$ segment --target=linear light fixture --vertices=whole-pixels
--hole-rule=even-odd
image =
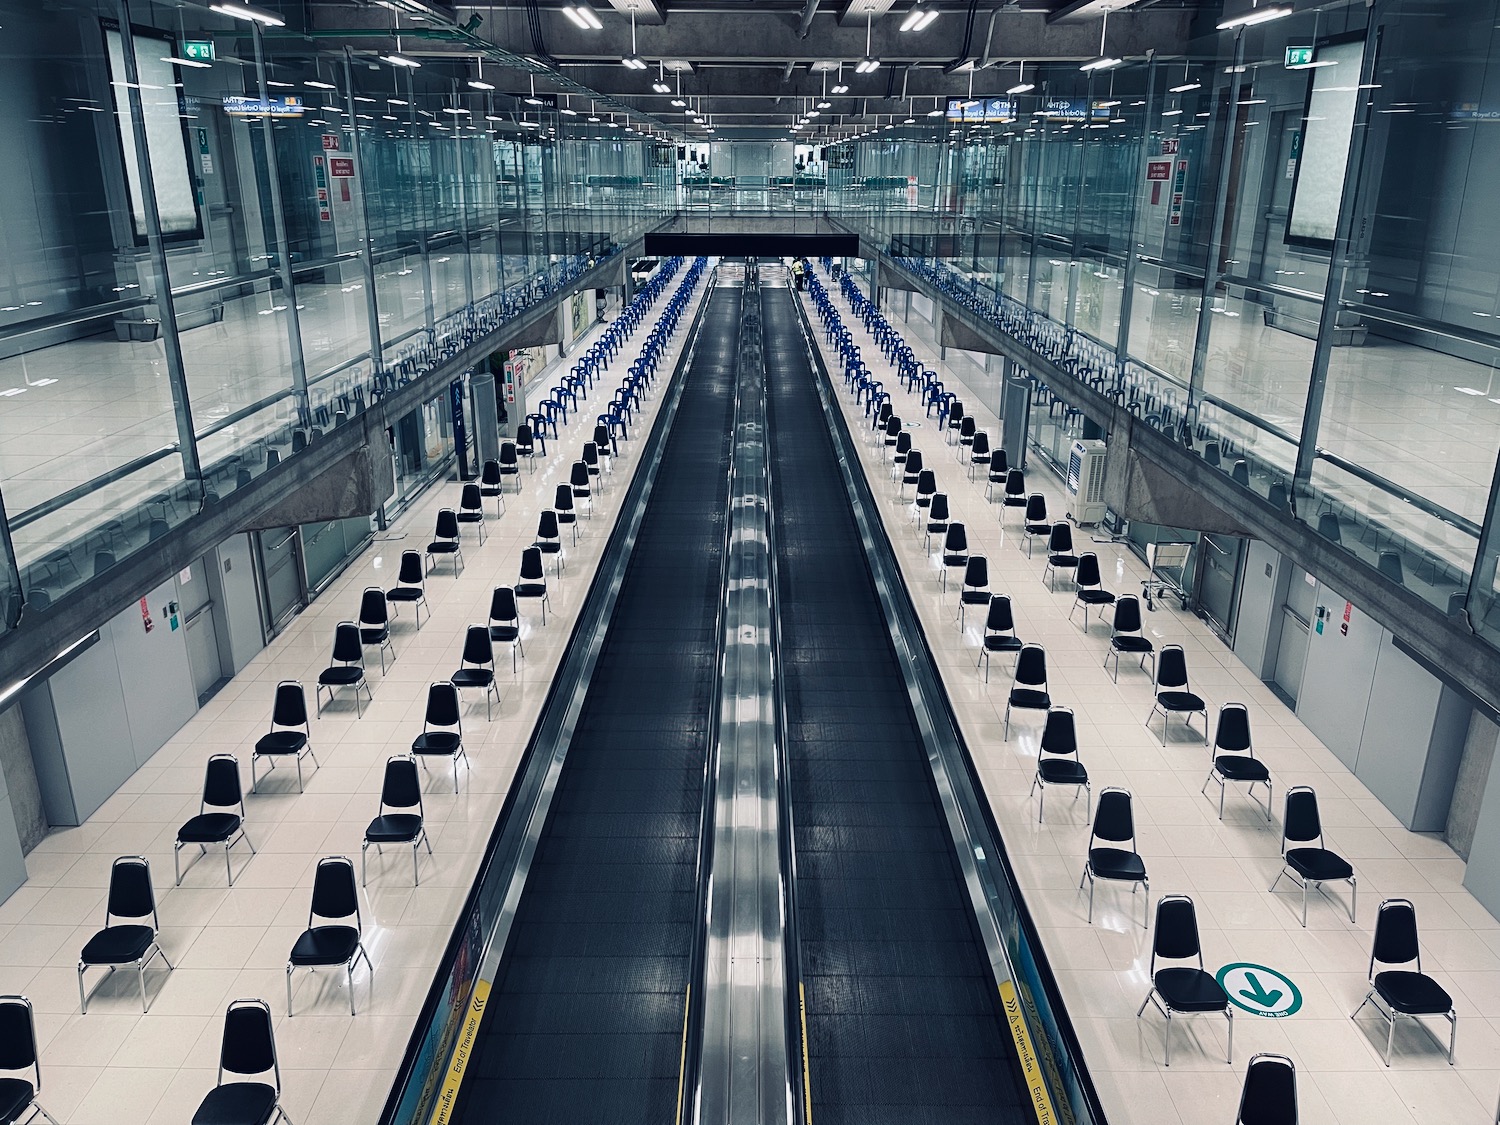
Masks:
[[[1263,8],[1255,7],[1251,11],[1224,20],[1217,24],[1217,30],[1227,30],[1250,26],[1254,26],[1292,15],[1295,11],[1290,5],[1273,4]]]
[[[578,27],[585,30],[601,30],[603,25],[590,6],[580,3],[579,4],[567,5],[562,9],[565,16]]]
[[[1008,95],[1017,95],[1029,92],[1035,88],[1034,83],[1028,83],[1025,78],[1024,72],[1025,60],[1021,60],[1018,66],[1018,79],[1017,84],[1011,87],[1006,91]]]
[[[867,12],[867,35],[866,56],[856,64],[856,73],[865,74],[874,72],[880,65],[879,60],[873,57],[871,49],[872,21],[872,12]]]
[[[224,0],[210,5],[210,11],[270,27],[285,27],[285,22],[278,14],[246,4]]]
[[[1108,55],[1105,49],[1109,11],[1106,6],[1102,20],[1099,52],[1099,56],[1081,65],[1079,69],[1084,72],[1090,72],[1106,70],[1121,65],[1121,59]]]
[[[936,7],[924,7],[921,0],[917,0],[900,25],[899,30],[904,33],[915,32],[923,30],[936,20],[941,13]]]
[[[646,62],[639,56],[637,48],[635,8],[631,8],[631,32],[632,46],[630,55],[622,58],[622,65],[629,69],[638,70],[645,70],[647,66]]]
[[[418,69],[423,65],[418,61],[393,52],[378,56],[380,60],[392,65],[409,69]]]

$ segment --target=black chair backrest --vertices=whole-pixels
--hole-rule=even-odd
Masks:
[[[1399,965],[1417,961],[1420,966],[1420,953],[1415,907],[1408,899],[1385,899],[1380,905],[1377,916],[1372,953],[1372,963]]]
[[[897,435],[895,447],[897,454],[904,456],[910,451],[912,443],[910,432],[902,431]]]
[[[362,663],[362,649],[359,628],[355,623],[346,621],[336,624],[332,660],[341,663]]]
[[[1287,790],[1283,826],[1283,842],[1306,843],[1321,839],[1322,831],[1315,789],[1305,786],[1297,786]]]
[[[518,616],[518,610],[514,590],[508,586],[500,586],[493,590],[489,615],[491,620],[500,621],[514,621]]]
[[[1024,495],[1025,491],[1024,473],[1019,469],[1013,468],[1008,470],[1006,477],[1005,492],[1008,496],[1018,497]]]
[[[990,451],[989,438],[986,431],[980,430],[973,435],[972,452],[972,456],[977,459],[988,455]]]
[[[296,681],[283,681],[277,686],[274,698],[272,720],[274,726],[302,726],[308,722],[304,690],[302,684]]]
[[[899,417],[893,414],[886,420],[884,428],[887,435],[894,437],[898,435],[902,432],[902,422]]]
[[[1155,956],[1173,960],[1201,957],[1200,939],[1194,903],[1187,895],[1164,895],[1157,904],[1155,933],[1153,939],[1153,969]]]
[[[1031,494],[1027,499],[1025,510],[1025,518],[1027,522],[1036,523],[1044,522],[1047,517],[1046,502],[1044,494],[1037,492]]]
[[[560,535],[556,512],[551,509],[544,509],[539,517],[537,535],[538,539],[557,539]]]
[[[240,806],[243,802],[238,761],[233,754],[218,754],[209,758],[206,769],[202,801],[205,806],[219,807]]]
[[[1013,631],[1014,625],[1011,601],[1009,595],[995,594],[990,599],[986,624],[986,630],[1006,633]]]
[[[37,1062],[33,1014],[29,1001],[23,997],[14,995],[0,997],[0,1070],[17,1071],[33,1067]]]
[[[1252,746],[1248,710],[1243,703],[1226,703],[1221,706],[1215,737],[1215,749],[1231,752],[1241,752],[1250,750]]]
[[[272,1024],[269,1008],[263,1001],[235,1000],[226,1011],[220,1062],[221,1071],[242,1075],[256,1075],[277,1069]]]
[[[362,594],[359,618],[361,625],[385,625],[388,621],[387,603],[383,591],[375,587],[366,587]]]
[[[1158,688],[1177,689],[1186,689],[1189,684],[1184,651],[1179,645],[1168,645],[1163,647],[1159,655],[1157,684]]]
[[[349,859],[340,856],[321,858],[316,869],[310,909],[310,926],[312,917],[328,919],[343,919],[354,917],[358,926],[359,906],[353,864]]]
[[[461,661],[465,664],[492,665],[494,660],[492,645],[487,625],[472,625],[467,628]]]
[[[529,582],[541,582],[544,577],[541,553],[538,548],[533,547],[523,550],[520,568],[520,578]]]
[[[436,539],[455,539],[459,538],[460,533],[455,511],[448,508],[443,508],[438,512],[436,522]]]
[[[411,756],[397,755],[387,759],[382,785],[381,798],[381,808],[417,808],[420,814],[422,804],[420,781],[416,762]]]
[[[1091,837],[1117,843],[1134,840],[1133,817],[1131,795],[1128,790],[1111,787],[1103,790],[1100,795]]]
[[[1018,684],[1032,686],[1046,684],[1047,680],[1045,650],[1041,646],[1028,644],[1023,647],[1017,658],[1014,681]]]
[[[585,443],[582,450],[582,460],[586,466],[598,465],[598,448],[593,441]]]
[[[593,433],[593,441],[598,451],[607,453],[611,445],[609,430],[607,426],[603,424],[596,424]]]
[[[1298,1119],[1295,1067],[1291,1060],[1284,1056],[1258,1052],[1251,1059],[1247,1070],[1237,1117],[1236,1125],[1297,1125]]]
[[[1318,519],[1317,530],[1319,534],[1335,542],[1341,542],[1341,525],[1336,515],[1331,512],[1324,512],[1319,515]]]
[[[1116,599],[1113,629],[1115,633],[1135,633],[1143,630],[1139,600],[1136,595],[1124,595]],[[1094,566],[1097,570],[1097,559]]]
[[[574,507],[572,490],[569,484],[560,484],[556,486],[553,509],[557,511],[563,511],[572,512]]]
[[[589,476],[587,465],[582,461],[575,461],[571,467],[570,476],[570,484],[576,488],[589,488]]]
[[[460,724],[460,698],[458,689],[448,681],[430,683],[424,717],[424,726],[452,727]]]
[[[401,558],[398,579],[399,583],[409,585],[422,585],[424,581],[424,566],[420,552],[414,551],[403,551]]]
[[[905,474],[914,476],[918,475],[922,472],[923,458],[920,450],[916,449],[911,449],[908,454],[905,466]]]
[[[147,861],[142,856],[124,856],[116,859],[111,868],[107,905],[107,913],[110,917],[135,919],[153,915],[156,909],[154,894]]]
[[[483,462],[481,473],[481,483],[486,486],[498,486],[501,481],[500,463],[496,460],[490,459]]]
[[[482,499],[478,484],[470,483],[464,485],[461,491],[460,507],[467,511],[481,510],[482,506]]]
[[[515,437],[515,444],[518,448],[523,447],[531,447],[534,442],[533,431],[529,424],[524,423],[517,426]]]
[[[1071,554],[1073,546],[1070,525],[1065,521],[1058,521],[1053,524],[1049,534],[1048,551],[1052,554]]]
[[[1048,713],[1040,743],[1040,751],[1045,754],[1074,756],[1078,752],[1074,712],[1069,707],[1053,707]]]
[[[931,496],[936,494],[937,489],[934,470],[923,470],[920,474],[916,484],[916,491],[918,495]]]
[[[517,455],[515,443],[511,441],[507,441],[502,443],[499,454],[499,460],[502,465],[515,465],[517,462]]]
[[[1102,581],[1097,554],[1093,552],[1086,552],[1079,556],[1075,577],[1075,581],[1078,586],[1083,587],[1102,586]]]
[[[964,582],[964,587],[981,588],[988,586],[987,558],[983,556],[971,556],[966,563]]]

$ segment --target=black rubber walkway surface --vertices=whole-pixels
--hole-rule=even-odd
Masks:
[[[676,1108],[683,1012],[695,932],[695,873],[707,736],[712,709],[732,405],[732,372],[737,345],[740,290],[719,290],[711,297],[702,332],[627,573],[567,759],[461,1094],[455,1120],[469,1125],[496,1122],[552,1125],[670,1125]]]
[[[778,546],[782,676],[791,738],[788,748],[798,870],[797,899],[815,1125],[1003,1125],[1036,1120],[1018,1079],[1015,1056],[882,611],[835,457],[789,290],[763,289]]]

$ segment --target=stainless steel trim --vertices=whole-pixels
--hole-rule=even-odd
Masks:
[[[156,303],[156,298],[150,294],[109,302],[83,309],[33,318],[0,328],[0,342],[38,332],[84,324]]]
[[[171,295],[174,299],[246,285],[250,285],[266,280],[277,279],[281,276],[277,269],[267,268],[244,275],[207,280],[188,284],[171,289]]]
[[[782,907],[780,792],[777,759],[778,716],[773,625],[770,484],[766,439],[766,378],[758,272],[753,261],[746,267],[736,379],[728,503],[727,549],[722,611],[720,696],[713,827],[712,882],[707,904],[702,1044],[693,1119],[701,1125],[774,1125],[794,1120],[787,1024],[786,930]]]
[[[201,617],[213,608],[215,604],[213,600],[209,600],[194,610],[192,614],[185,618],[181,625],[185,629],[191,626]]]

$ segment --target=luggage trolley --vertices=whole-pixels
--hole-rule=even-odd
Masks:
[[[1178,599],[1184,612],[1190,607],[1191,595],[1185,585],[1192,546],[1192,541],[1168,541],[1148,544],[1146,548],[1146,560],[1151,575],[1142,581],[1142,596],[1148,610],[1155,610],[1154,600],[1163,600],[1169,595]]]

